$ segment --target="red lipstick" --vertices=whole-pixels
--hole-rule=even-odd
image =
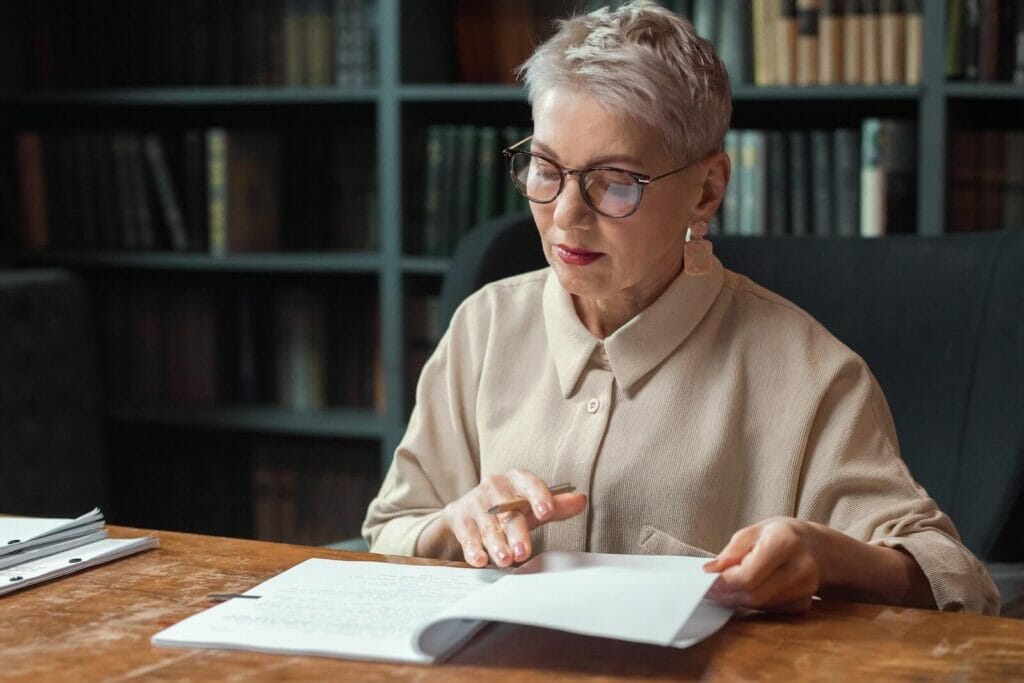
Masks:
[[[603,254],[599,252],[593,252],[582,249],[569,247],[562,244],[555,244],[554,250],[563,262],[570,265],[587,265],[599,259]]]

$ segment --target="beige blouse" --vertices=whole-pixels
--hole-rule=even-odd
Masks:
[[[773,516],[788,516],[823,523],[864,541],[907,550],[923,568],[940,609],[998,613],[999,597],[985,569],[961,543],[953,524],[913,479],[900,457],[892,419],[880,387],[862,360],[800,308],[728,269],[715,259],[709,275],[680,275],[654,303],[603,341],[594,337],[577,317],[570,296],[548,268],[489,284],[462,304],[421,375],[410,423],[376,499],[371,503],[362,531],[374,552],[414,555],[418,535],[444,506],[478,484],[482,476],[523,467],[548,482],[570,482],[590,497],[587,511],[571,519],[546,525],[532,532],[535,553],[550,549],[639,554],[713,555],[722,549],[735,531]]]

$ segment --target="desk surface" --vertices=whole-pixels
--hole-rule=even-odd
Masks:
[[[647,646],[507,625],[494,625],[484,630],[449,663],[434,666],[346,661],[334,659],[238,652],[157,648],[150,645],[150,637],[159,630],[209,606],[209,592],[240,592],[309,557],[379,559],[383,557],[316,548],[165,532],[159,532],[161,547],[0,598],[0,676],[30,680],[74,680],[299,679],[488,681],[654,679],[796,680],[827,677],[893,679],[1015,678],[1024,675],[1024,621],[855,604],[820,602],[807,615],[796,617],[758,615],[730,622],[718,633],[687,651]],[[142,531],[114,527],[111,536],[138,536]],[[407,558],[387,558],[394,561],[425,563]]]

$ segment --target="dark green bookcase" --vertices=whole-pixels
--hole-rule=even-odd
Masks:
[[[220,258],[201,254],[64,251],[14,255],[20,265],[65,265],[87,276],[130,282],[141,274],[185,281],[196,275],[226,283],[225,275],[246,274],[265,278],[371,278],[376,280],[385,391],[384,411],[334,409],[311,415],[244,407],[141,409],[128,406],[109,406],[107,415],[111,423],[275,435],[377,440],[383,472],[404,430],[407,417],[404,300],[411,288],[438,288],[448,266],[447,259],[406,254],[408,201],[413,183],[422,182],[422,168],[416,167],[424,128],[431,123],[529,124],[529,112],[523,91],[517,86],[406,82],[401,65],[417,61],[418,54],[402,54],[402,50],[429,50],[430,36],[402,34],[417,31],[408,17],[410,8],[422,15],[427,0],[378,0],[377,85],[352,89],[331,88],[183,87],[0,93],[0,126],[9,133],[23,128],[136,126],[157,129],[166,125],[257,125],[285,128],[298,120],[328,121],[336,117],[370,118],[375,129],[379,240],[373,253],[325,253],[238,254]],[[946,232],[947,134],[951,125],[1020,125],[1024,87],[1007,84],[946,83],[944,72],[945,2],[924,2],[923,82],[918,86],[874,87],[773,87],[737,86],[734,90],[734,126],[827,127],[850,125],[866,116],[895,116],[916,121],[918,133],[918,235],[934,235]],[[452,6],[429,4],[429,11]]]

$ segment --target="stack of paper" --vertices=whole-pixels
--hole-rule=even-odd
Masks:
[[[98,507],[76,518],[0,517],[0,595],[41,582],[157,546],[159,541],[153,536],[131,539],[107,539],[107,533],[103,528],[103,516]]]

